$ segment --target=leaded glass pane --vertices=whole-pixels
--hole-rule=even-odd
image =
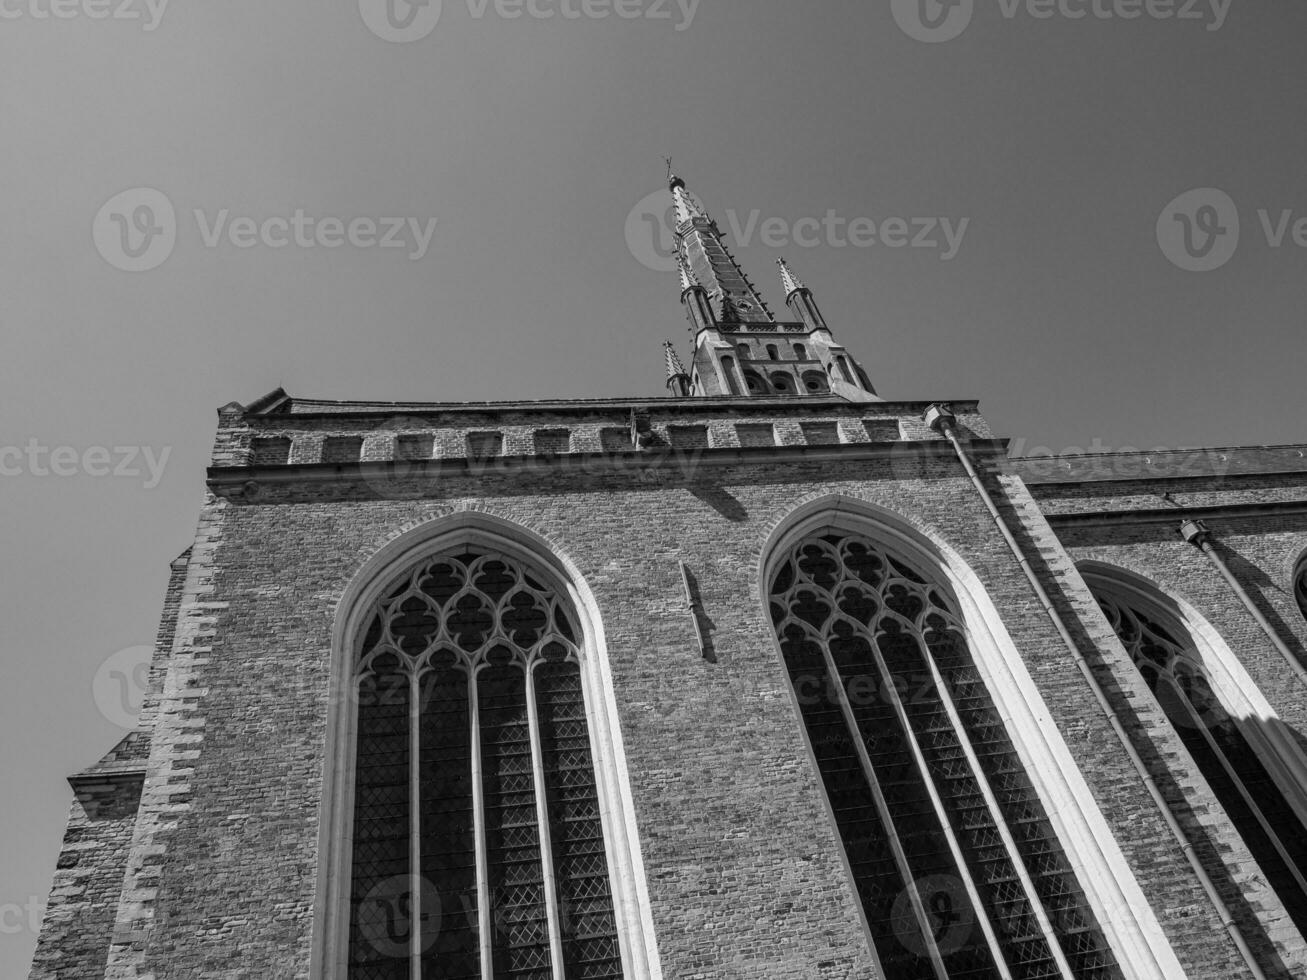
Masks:
[[[351,980],[408,980],[412,922],[409,890],[410,824],[409,726],[411,701],[409,677],[394,657],[381,660],[359,683],[353,844],[353,879],[349,960]]]
[[[359,710],[352,912],[349,954],[350,980],[409,980],[415,962],[425,980],[553,980],[553,963],[562,961],[566,980],[619,980],[623,976],[586,711],[574,614],[539,578],[504,556],[472,549],[426,561],[387,588],[363,634],[357,666],[363,687]],[[418,787],[417,837],[414,841],[409,797],[413,783]],[[551,848],[542,852],[541,805],[547,808]],[[552,867],[557,896],[546,895],[546,866]],[[483,846],[485,876],[478,877],[478,847]],[[421,912],[416,941],[411,926],[414,910]],[[414,851],[421,877],[409,877]],[[481,919],[489,919],[489,936],[482,936]]]
[[[581,686],[580,667],[576,662],[549,661],[538,664],[534,672],[555,873],[558,880],[564,957],[568,976],[588,980],[608,980],[622,976],[600,811]]]
[[[944,593],[911,565],[860,536],[832,534],[803,540],[779,566],[773,581],[771,607],[785,662],[887,980],[999,977],[996,954],[1018,980],[1063,976],[1060,957],[1077,979],[1118,980],[1120,972],[971,658],[964,627]]]
[[[1201,772],[1298,928],[1307,932],[1307,830],[1241,730],[1212,690],[1192,641],[1179,630],[1167,630],[1156,619],[1114,593],[1097,590],[1094,596]]]

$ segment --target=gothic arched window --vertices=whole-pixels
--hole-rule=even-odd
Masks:
[[[357,711],[347,980],[409,980],[418,976],[455,980],[573,980],[624,977],[582,679],[580,622],[568,603],[521,562],[488,549],[470,546],[422,562],[388,587],[372,608],[354,664]]]
[[[1044,977],[1118,980],[1120,971],[974,661],[968,635],[950,595],[908,563],[863,536],[845,532],[824,532],[805,538],[782,555],[770,583],[770,607],[784,661],[885,980],[948,980],[952,978]]]
[[[1262,758],[1215,691],[1191,634],[1181,623],[1133,593],[1114,589],[1095,577],[1090,584],[1094,596],[1157,701],[1268,880],[1299,929],[1307,931],[1307,830],[1270,773]]]

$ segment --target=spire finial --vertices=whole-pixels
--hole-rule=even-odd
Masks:
[[[783,285],[787,300],[796,292],[807,288],[803,282],[792,272],[784,258],[779,258],[776,260],[780,269]]]
[[[684,189],[686,185],[684,181],[678,176],[674,172],[673,168],[672,157],[669,156],[664,158],[667,165],[667,178],[669,187],[674,193],[679,188]]]

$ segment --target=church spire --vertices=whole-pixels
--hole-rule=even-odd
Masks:
[[[708,294],[686,261],[678,241],[676,248],[676,258],[680,274],[682,302],[686,309],[691,331],[697,336],[701,331],[715,329],[718,319],[713,310]]]
[[[805,326],[810,330],[829,330],[810,289],[793,272],[784,258],[778,258],[777,263],[780,269],[783,286],[786,292],[786,304]]]
[[[724,244],[724,235],[703,206],[689,191],[684,180],[669,170],[669,188],[674,198],[677,243],[685,262],[716,308],[716,319],[728,330],[732,324],[775,323],[775,319],[761,295]]]
[[[776,260],[780,269],[783,287],[785,292],[787,302],[794,292],[807,288],[804,284],[793,272],[784,258],[779,258]]]
[[[792,319],[779,323],[723,242],[724,234],[668,163],[668,181],[674,204],[676,259],[682,299],[696,341],[689,377],[669,344],[667,350],[668,389],[677,397],[840,398],[855,402],[879,400],[864,370],[832,335],[810,290],[782,258],[777,261]]]
[[[675,397],[686,398],[691,394],[691,377],[685,370],[671,341],[664,342],[667,377],[666,385]]]

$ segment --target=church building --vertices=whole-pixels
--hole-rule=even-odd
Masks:
[[[1298,445],[1011,460],[974,402],[943,390],[930,401],[886,401],[798,273],[780,262],[781,316],[742,270],[704,206],[673,176],[680,300],[694,336],[692,352],[666,345],[667,396],[463,403],[316,400],[279,391],[222,407],[195,541],[173,564],[140,725],[96,765],[71,777],[74,801],[30,980],[1253,980],[1307,977],[1307,455]]]

